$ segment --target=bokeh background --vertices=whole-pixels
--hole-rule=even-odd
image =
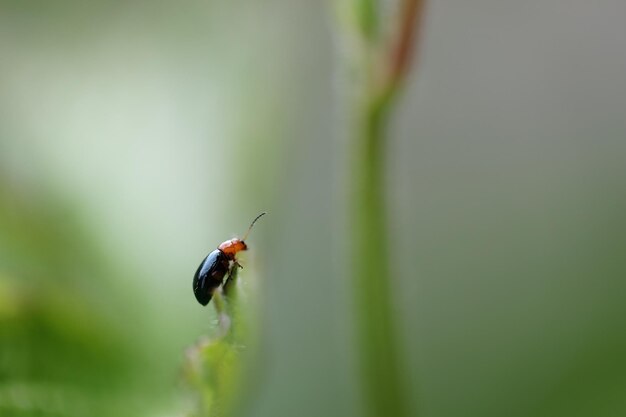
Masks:
[[[351,331],[350,283],[344,276],[345,213],[346,141],[341,138],[342,76],[333,3],[304,1],[4,1],[0,1],[0,416],[184,416],[186,391],[179,381],[185,349],[213,328],[212,313],[194,301],[190,280],[200,260],[221,241],[243,232],[254,214],[269,211],[250,239],[259,270],[261,360],[245,416],[362,416]],[[388,188],[396,306],[412,403],[422,416],[625,416],[626,407],[626,3],[618,1],[534,0],[524,2],[485,0],[435,0],[428,3],[419,61],[397,106],[390,132]]]

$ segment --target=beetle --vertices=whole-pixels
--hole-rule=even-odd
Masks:
[[[227,273],[231,274],[232,268],[237,267],[243,268],[236,260],[236,253],[247,250],[247,245],[245,242],[252,228],[258,219],[267,213],[263,212],[253,220],[244,236],[242,239],[234,238],[223,242],[213,251],[206,256],[200,264],[193,278],[193,288],[194,294],[197,300],[201,305],[206,306],[211,299],[214,291],[222,284]]]

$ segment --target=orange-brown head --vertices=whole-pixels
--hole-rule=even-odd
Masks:
[[[236,238],[225,241],[219,245],[218,249],[224,253],[228,258],[232,260],[239,251],[247,250],[247,246],[244,241]]]
[[[261,212],[252,222],[244,236],[243,239],[234,238],[226,241],[219,245],[218,249],[226,255],[230,260],[234,260],[237,253],[241,251],[247,250],[247,246],[244,240],[246,240],[252,228],[256,222],[259,218],[266,214],[265,212]]]

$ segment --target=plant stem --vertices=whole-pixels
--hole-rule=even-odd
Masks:
[[[356,33],[357,54],[353,54],[357,82],[353,114],[354,127],[352,144],[354,163],[352,173],[353,194],[351,200],[353,250],[352,255],[353,289],[355,300],[358,344],[360,351],[359,360],[368,415],[372,417],[405,417],[410,415],[403,372],[403,361],[393,313],[393,295],[390,269],[385,187],[387,127],[394,100],[408,72],[417,31],[415,27],[423,9],[424,0],[400,0],[398,20],[392,23],[389,39],[380,39],[380,14],[375,0],[362,0],[355,3],[356,20],[359,24]]]
[[[222,288],[218,286],[213,292],[213,304],[217,313],[218,325],[218,337],[221,338],[226,336],[229,332],[231,325],[231,319],[227,311],[226,302]]]
[[[357,312],[358,340],[361,352],[360,364],[369,414],[373,417],[382,417],[386,416],[403,417],[407,415],[407,406],[401,371],[401,358],[398,353],[397,340],[392,309],[392,296],[389,267],[384,184],[385,161],[384,136],[387,112],[385,106],[377,102],[368,102],[364,104],[362,119],[358,120],[356,145],[360,148],[356,156],[354,174],[355,194],[353,199],[354,205],[351,210],[354,215],[354,253],[353,257],[354,291]]]

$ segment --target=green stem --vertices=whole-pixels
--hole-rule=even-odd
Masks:
[[[368,413],[371,417],[383,417],[387,416],[402,417],[407,415],[406,399],[402,377],[402,365],[398,349],[392,309],[392,293],[389,267],[388,238],[386,232],[385,160],[384,143],[385,126],[387,121],[387,100],[370,100],[363,104],[357,121],[355,146],[358,151],[355,156],[354,178],[355,192],[352,210],[354,222],[353,226],[354,238],[353,268],[354,274],[354,291],[357,313],[358,339],[360,350],[360,364]]]
[[[377,36],[379,22],[378,14],[379,16],[379,6],[377,0],[353,0],[354,2],[353,6],[356,12],[357,23],[362,35],[366,38],[372,40]]]
[[[212,298],[213,298],[213,304],[217,313],[218,323],[219,328],[218,337],[225,337],[229,332],[231,325],[231,319],[227,311],[226,301],[224,295],[222,288],[220,286],[214,290]]]
[[[352,184],[354,192],[351,196],[352,230],[352,267],[360,366],[367,412],[370,417],[406,417],[409,413],[403,370],[403,358],[399,349],[393,313],[393,287],[391,282],[385,189],[387,124],[394,100],[409,72],[412,54],[419,32],[419,23],[425,0],[397,0],[398,12],[396,18],[384,21],[380,0],[348,0],[350,18],[342,21],[358,23],[347,27],[346,36],[349,45],[347,57],[354,83],[353,96],[358,98],[353,103],[354,129],[351,155],[354,159]]]

